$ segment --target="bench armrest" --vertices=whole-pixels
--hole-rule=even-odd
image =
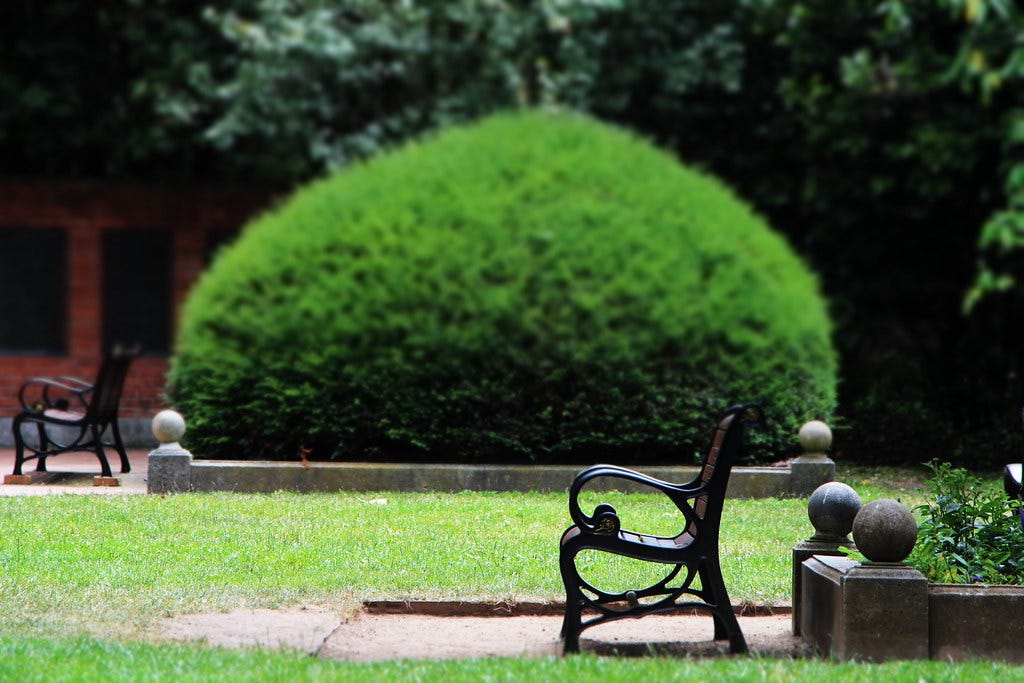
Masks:
[[[579,503],[579,495],[588,482],[599,478],[606,477],[621,479],[652,488],[670,498],[683,514],[689,524],[696,515],[686,499],[695,498],[704,493],[704,486],[690,484],[680,485],[655,478],[630,469],[612,465],[597,465],[581,471],[575,478],[569,491],[569,512],[573,523],[581,529],[594,533],[616,533],[619,529],[619,520],[616,512],[611,505],[599,504],[592,515],[584,514]]]
[[[74,398],[83,410],[88,410],[88,402],[85,398],[87,394],[93,390],[93,385],[72,377],[38,377],[29,379],[19,388],[18,399],[23,410],[30,412],[42,412],[49,409],[55,409],[66,410],[70,408],[70,400]]]
[[[44,379],[57,382],[61,384],[67,384],[78,388],[81,390],[92,390],[94,385],[79,378],[70,376],[55,376],[57,377],[43,378]]]

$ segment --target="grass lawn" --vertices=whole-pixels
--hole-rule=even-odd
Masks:
[[[326,604],[343,611],[366,599],[559,600],[563,594],[557,566],[557,542],[568,521],[564,494],[291,494],[266,495],[198,494],[183,496],[81,496],[8,498],[0,500],[4,530],[0,543],[6,589],[0,599],[1,624],[42,633],[63,632],[70,624],[101,635],[143,632],[150,622],[165,614],[229,609],[241,605],[267,607],[296,604]],[[802,500],[729,501],[723,531],[724,572],[735,602],[789,603],[790,548],[811,533]],[[670,530],[679,527],[679,516],[659,497],[603,493],[621,512],[626,526]],[[604,566],[608,578],[632,577],[653,567],[611,562]]]
[[[580,655],[563,659],[496,659],[429,662],[407,661],[355,664],[312,658],[301,654],[234,650],[175,645],[121,644],[80,637],[51,641],[0,638],[0,681],[36,682],[172,680],[176,682],[201,681],[399,681],[405,682],[550,681],[638,681],[693,681],[768,682],[826,680],[832,683],[893,682],[963,683],[1024,680],[1024,668],[981,662],[953,665],[942,662],[896,662],[881,664],[835,664],[817,660],[796,661],[740,657],[711,660],[603,658]]]
[[[82,496],[0,498],[0,567],[0,680],[176,679],[303,680],[359,679],[456,680],[551,678],[634,680],[653,677],[671,680],[705,675],[736,680],[793,680],[821,674],[839,680],[881,677],[911,680],[969,680],[995,677],[1024,680],[1024,668],[919,664],[864,667],[754,659],[688,662],[657,660],[610,661],[587,657],[556,661],[354,664],[321,661],[291,653],[239,651],[148,643],[151,626],[164,615],[254,607],[327,604],[343,615],[367,599],[560,600],[562,593],[557,567],[557,539],[568,522],[565,494],[279,494],[270,495]],[[723,567],[734,602],[789,603],[790,548],[811,534],[803,500],[727,501],[723,531]],[[865,501],[895,496],[912,505],[922,499],[918,472],[844,470],[839,477],[854,486]],[[659,497],[599,494],[620,509],[625,525],[675,529],[678,521]],[[644,568],[617,566],[607,573],[633,575]]]

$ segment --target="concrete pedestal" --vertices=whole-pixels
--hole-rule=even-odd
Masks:
[[[176,444],[170,445],[164,444],[150,453],[148,459],[147,493],[168,493],[187,492],[191,489],[190,474],[192,459],[191,453]]]
[[[820,485],[835,480],[835,462],[821,453],[813,455],[804,455],[797,458],[790,464],[790,476],[791,496],[796,497],[809,497]]]
[[[901,659],[927,659],[929,655],[929,605],[928,582],[920,572],[902,564],[860,563],[844,558],[824,556],[814,556],[802,564],[801,609],[801,635],[824,653],[842,661],[852,659],[874,661]]]
[[[792,590],[791,594],[792,608],[792,631],[794,636],[801,636],[801,616],[802,564],[815,555],[841,557],[847,557],[846,547],[842,544],[834,542],[824,542],[811,539],[800,543],[792,549]],[[852,545],[851,542],[845,545]]]

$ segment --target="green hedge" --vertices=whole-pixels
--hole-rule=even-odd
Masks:
[[[732,402],[760,401],[770,417],[760,443],[773,454],[791,445],[802,420],[829,417],[834,406],[836,366],[828,317],[815,280],[780,238],[723,186],[626,133],[580,116],[536,111],[500,115],[447,132],[314,183],[251,224],[203,277],[188,300],[170,378],[173,401],[189,420],[189,444],[199,457],[294,457],[301,447],[313,449],[312,457],[518,460],[689,457],[693,444],[703,448],[712,419]]]

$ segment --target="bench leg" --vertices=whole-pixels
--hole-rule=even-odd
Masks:
[[[707,568],[702,565],[698,570],[702,588],[700,592],[702,598],[707,604],[716,606],[719,604],[717,595],[713,587],[713,580]],[[713,620],[714,630],[713,639],[716,641],[729,640],[729,632],[726,624],[719,615],[719,609],[714,609],[711,613]]]
[[[21,423],[20,419],[16,418],[13,422],[13,433],[15,444],[15,459],[13,475],[22,475],[22,471],[24,460],[25,445],[21,431]]]
[[[24,463],[33,456],[26,457],[26,450],[31,450],[35,453],[45,450],[49,442],[42,424],[36,423],[39,441],[39,450],[37,451],[26,445],[22,429],[24,413],[14,418],[12,428],[15,445],[15,459],[13,475],[22,475]],[[37,456],[36,472],[46,472],[45,456],[41,457]]]
[[[110,426],[114,440],[114,445],[120,457],[121,465],[121,473],[129,473],[131,469],[130,463],[126,451],[119,429],[118,423],[115,419]]]
[[[711,598],[710,602],[715,608],[713,614],[715,631],[714,636],[715,640],[728,640],[730,644],[730,651],[734,654],[744,654],[748,651],[746,643],[729,599],[719,565],[717,560],[708,560],[705,566],[699,570],[703,590],[709,592]]]
[[[574,563],[574,553],[568,552],[563,548],[560,554],[560,567],[566,594],[565,610],[560,635],[564,642],[563,653],[567,654],[580,652],[579,641],[581,629],[582,611],[582,603],[579,584]]]
[[[574,617],[571,613],[573,607],[567,604],[561,633],[561,637],[563,641],[563,654],[575,654],[580,652],[580,618],[578,606],[576,608],[576,613]]]
[[[113,477],[112,472],[108,461],[105,454],[102,442],[102,428],[94,423],[90,428],[95,447],[95,452],[101,464],[101,477]]]
[[[48,450],[49,442],[45,427],[42,423],[36,422],[38,437],[38,447],[40,452]],[[46,459],[43,455],[37,458],[36,469],[37,472],[46,472]]]

